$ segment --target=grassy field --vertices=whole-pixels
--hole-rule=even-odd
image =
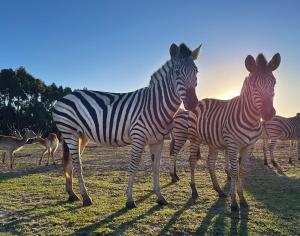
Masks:
[[[102,148],[91,146],[87,148],[83,159],[84,173],[86,184],[94,203],[91,207],[82,207],[81,202],[71,203],[66,202],[65,181],[62,175],[61,156],[60,148],[56,155],[58,165],[38,166],[37,161],[42,149],[37,145],[28,145],[17,154],[15,170],[10,171],[7,164],[0,164],[0,235],[104,235],[108,234],[115,235],[263,235],[300,235],[300,166],[295,157],[294,165],[287,165],[288,150],[283,143],[275,151],[282,169],[280,173],[273,167],[263,166],[262,151],[258,148],[255,154],[256,158],[250,161],[249,171],[245,183],[245,195],[250,205],[249,209],[243,209],[238,213],[230,213],[230,199],[219,198],[212,188],[208,172],[205,166],[198,166],[196,176],[199,198],[195,201],[190,198],[191,194],[189,183],[188,152],[188,147],[184,148],[179,158],[179,175],[181,179],[177,184],[170,184],[170,179],[168,173],[168,142],[165,142],[161,172],[161,180],[162,192],[169,202],[168,206],[160,207],[155,202],[156,198],[152,192],[152,184],[151,161],[147,149],[143,157],[134,188],[134,194],[138,207],[132,210],[125,210],[126,192],[128,174],[129,148]],[[219,154],[218,175],[221,186],[228,192],[229,187],[223,169],[223,154]],[[203,149],[203,158],[208,150]],[[78,188],[76,183],[75,190],[78,194]]]

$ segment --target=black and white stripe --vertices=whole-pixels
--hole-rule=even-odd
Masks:
[[[270,153],[271,161],[275,167],[278,165],[274,158],[274,151],[276,144],[278,140],[289,140],[293,143],[290,143],[290,148],[292,148],[294,143],[293,141],[297,141],[300,137],[300,114],[299,112],[296,116],[287,118],[285,117],[279,116],[275,116],[272,120],[263,122],[263,134],[264,144],[263,148],[264,152],[264,164],[268,166],[267,155],[267,151],[268,149]],[[289,163],[292,164],[292,158],[293,157],[289,156]],[[269,145],[267,145],[268,140],[271,140],[270,141]],[[299,159],[299,155],[298,153],[298,157]]]
[[[135,205],[132,196],[132,188],[136,171],[145,145],[149,145],[151,154],[153,158],[154,190],[158,198],[158,203],[165,204],[166,202],[160,192],[159,181],[159,170],[161,150],[164,138],[169,132],[174,114],[177,112],[182,100],[187,109],[193,109],[197,104],[197,100],[195,89],[197,82],[197,68],[194,61],[198,56],[200,47],[192,51],[183,43],[179,47],[172,43],[170,50],[171,59],[164,64],[161,68],[152,75],[149,86],[130,93],[111,93],[86,90],[76,91],[66,96],[56,104],[53,113],[53,118],[71,154],[74,167],[75,175],[78,177],[80,192],[83,197],[83,204],[88,205],[92,204],[91,200],[87,193],[84,183],[81,165],[81,154],[88,140],[102,145],[113,146],[122,146],[130,144],[132,145],[130,168],[130,174],[127,193],[127,207],[134,207]],[[66,163],[67,190],[71,200],[77,199],[72,188],[72,168]]]
[[[220,188],[215,173],[215,166],[219,148],[225,150],[225,157],[228,158],[228,169],[231,179],[231,186],[232,210],[238,209],[236,198],[236,184],[241,205],[248,205],[243,195],[242,181],[245,170],[244,169],[245,162],[251,149],[254,144],[262,134],[262,129],[260,119],[270,120],[275,114],[275,110],[273,107],[273,100],[275,81],[272,71],[276,69],[280,63],[280,55],[276,54],[268,64],[263,54],[259,54],[256,60],[251,56],[246,57],[245,65],[250,73],[245,80],[242,88],[240,96],[234,98],[229,100],[205,99],[201,100],[195,110],[176,115],[174,122],[174,128],[172,132],[172,138],[171,159],[175,157],[185,142],[186,138],[191,141],[190,150],[191,184],[193,196],[197,198],[198,194],[195,187],[194,172],[200,143],[209,145],[209,153],[207,162],[214,189],[218,192],[220,196],[226,196]],[[170,169],[174,181],[177,177],[174,172],[174,162]],[[241,156],[239,165],[239,155]]]

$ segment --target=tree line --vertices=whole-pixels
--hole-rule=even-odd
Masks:
[[[67,87],[58,86],[54,83],[47,85],[40,79],[36,78],[26,71],[25,67],[21,67],[15,70],[11,69],[2,69],[0,72],[0,134],[10,134],[9,126],[13,126],[20,130],[26,127],[35,131],[41,131],[45,134],[51,132],[55,132],[56,128],[52,121],[51,111],[56,101],[60,99],[68,93],[72,92],[71,88]]]

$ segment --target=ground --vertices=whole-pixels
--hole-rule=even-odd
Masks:
[[[273,166],[267,167],[263,165],[261,146],[257,147],[254,153],[256,157],[250,161],[248,174],[245,185],[245,195],[250,207],[237,213],[231,213],[230,206],[230,198],[219,198],[212,188],[208,172],[204,165],[198,166],[196,174],[196,185],[200,197],[196,200],[191,200],[190,180],[188,164],[188,145],[184,148],[179,157],[179,175],[181,179],[177,184],[170,184],[170,178],[168,172],[168,150],[169,140],[164,145],[160,180],[163,194],[170,204],[161,208],[155,203],[156,199],[152,191],[151,160],[148,150],[144,154],[134,187],[134,196],[138,205],[137,209],[125,210],[127,180],[128,180],[129,147],[121,148],[102,148],[91,145],[87,147],[83,159],[84,174],[87,187],[94,203],[91,207],[82,207],[81,202],[70,203],[66,202],[65,183],[62,171],[61,158],[61,147],[56,154],[57,165],[45,166],[45,159],[42,166],[37,166],[37,160],[42,150],[39,145],[27,145],[18,154],[13,172],[8,167],[8,163],[0,165],[0,235],[104,235],[108,234],[115,235],[264,235],[300,235],[300,165],[296,158],[296,152],[290,154],[284,143],[278,146],[275,153],[283,170],[277,171]],[[223,170],[224,164],[223,154],[220,152],[217,173],[221,185],[228,193],[229,185]],[[294,165],[288,165],[288,155],[294,155]],[[201,155],[205,158],[207,151],[204,147]],[[74,189],[78,194],[78,187],[75,183]]]

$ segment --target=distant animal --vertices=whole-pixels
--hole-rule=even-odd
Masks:
[[[10,160],[10,166],[11,170],[13,168],[14,160],[14,154],[18,151],[25,145],[28,140],[36,137],[36,135],[33,131],[26,128],[24,129],[25,133],[21,139],[16,138],[18,137],[0,135],[0,150],[7,152],[9,156]]]
[[[11,132],[10,131],[10,136],[16,137],[18,139],[22,139],[22,135],[20,134],[19,130],[18,130],[13,126],[8,126]],[[5,163],[6,155],[6,154],[5,150],[2,154],[2,163]]]
[[[132,196],[132,189],[137,169],[145,146],[149,144],[153,165],[153,171],[154,191],[157,196],[157,200],[158,204],[167,204],[167,202],[160,192],[159,179],[159,170],[161,153],[164,137],[168,135],[170,130],[173,117],[179,108],[182,101],[186,109],[194,109],[197,104],[197,98],[195,90],[197,83],[197,68],[194,62],[197,58],[199,53],[200,47],[192,51],[184,44],[178,45],[172,44],[170,48],[171,59],[166,62],[161,68],[152,75],[149,86],[129,93],[117,93],[101,92],[88,90],[76,91],[67,95],[55,104],[53,111],[53,120],[61,134],[64,141],[63,147],[65,164],[66,184],[66,188],[69,195],[69,201],[79,200],[72,189],[72,164],[79,183],[80,192],[83,198],[83,206],[91,205],[92,201],[87,192],[84,182],[82,171],[81,156],[85,146],[89,140],[99,144],[117,147],[132,144],[126,207],[129,208],[137,207]],[[70,161],[70,155],[72,158],[72,163]]]
[[[41,165],[43,157],[48,153],[48,158],[46,164],[47,166],[49,163],[50,155],[51,155],[54,166],[56,164],[55,161],[54,155],[57,149],[59,144],[59,140],[56,134],[54,133],[49,133],[47,137],[46,138],[42,138],[42,134],[40,132],[37,137],[33,139],[33,143],[38,143],[42,145],[45,148],[38,162],[39,165]]]
[[[231,187],[230,191],[231,199],[231,209],[234,211],[239,209],[236,198],[236,190],[240,199],[240,204],[243,208],[248,206],[247,202],[243,194],[243,180],[246,170],[246,162],[255,143],[262,134],[261,118],[268,120],[272,119],[275,114],[275,110],[273,106],[274,87],[276,82],[272,72],[277,69],[280,63],[280,54],[274,55],[269,64],[263,54],[259,54],[256,59],[249,55],[245,61],[245,65],[250,74],[245,80],[240,95],[229,100],[205,99],[201,100],[193,111],[184,112],[183,117],[179,121],[175,122],[183,127],[182,132],[178,129],[172,130],[172,138],[170,150],[171,160],[176,158],[176,156],[188,138],[190,141],[190,156],[191,182],[192,196],[197,198],[198,194],[195,185],[194,171],[197,159],[197,153],[199,149],[199,144],[202,143],[209,145],[209,152],[207,162],[214,189],[218,192],[220,197],[226,196],[219,186],[215,173],[216,163],[219,149],[225,149],[225,157],[229,159],[227,168],[231,179]],[[176,179],[176,162],[174,161],[170,168],[170,175]],[[179,114],[174,117],[176,119],[181,116]]]
[[[263,146],[264,158],[264,165],[268,165],[267,155],[267,151],[271,152],[270,153],[271,161],[274,166],[278,166],[278,164],[274,158],[274,151],[276,144],[278,140],[290,140],[290,148],[293,149],[293,141],[297,141],[300,137],[300,113],[293,117],[288,117],[288,118],[280,116],[275,116],[272,120],[263,122],[263,138],[264,142]],[[292,164],[291,150],[290,149],[289,158],[289,163]],[[299,152],[298,154],[298,160],[300,160]],[[270,139],[270,145],[267,144]]]

